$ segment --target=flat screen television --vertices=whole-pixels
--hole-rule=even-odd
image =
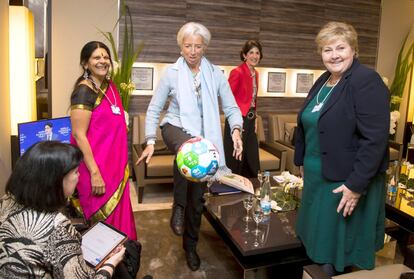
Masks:
[[[21,123],[18,124],[18,130],[19,152],[20,156],[24,154],[27,149],[34,144],[40,141],[53,140],[59,141],[65,143],[70,143],[71,127],[70,117],[60,117],[62,118],[45,119],[36,121]]]

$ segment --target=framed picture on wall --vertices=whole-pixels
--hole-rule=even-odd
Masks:
[[[312,86],[313,85],[314,75],[313,73],[298,73],[297,76],[296,89],[296,93],[308,93]]]
[[[267,92],[276,93],[285,93],[286,87],[286,73],[284,72],[269,72],[268,75],[268,81]]]
[[[154,68],[150,67],[133,67],[132,70],[131,77],[132,81],[135,85],[135,90],[153,90],[153,78]]]

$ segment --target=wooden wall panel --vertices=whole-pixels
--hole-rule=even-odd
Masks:
[[[266,56],[260,66],[271,67],[294,68],[303,68],[320,69],[322,68],[320,56],[316,54],[314,39],[316,34],[319,30],[324,17],[324,1],[296,1],[274,0],[262,0],[262,5],[260,38],[266,50]]]
[[[238,54],[244,41],[248,39],[260,39],[263,44],[264,58],[260,66],[276,68],[305,68],[318,69],[323,68],[320,57],[316,52],[314,38],[321,26],[325,23],[332,20],[343,21],[353,24],[359,34],[360,57],[362,62],[370,66],[375,67],[380,19],[381,0],[221,0],[159,0],[155,1],[139,0],[125,0],[131,10],[133,21],[136,42],[144,41],[145,47],[137,61],[144,62],[153,62],[172,63],[179,57],[179,49],[176,43],[176,33],[185,22],[192,21],[201,22],[209,28],[212,34],[212,40],[206,55],[213,63],[223,65],[236,65],[240,63]],[[123,23],[121,23],[120,33],[121,39],[123,34]]]
[[[180,51],[176,42],[176,33],[185,22],[192,21],[202,22],[212,32],[212,40],[205,56],[216,64],[234,66],[240,64],[239,52],[245,40],[250,39],[260,39],[263,45],[264,58],[261,63],[260,67],[323,69],[320,56],[316,52],[314,39],[321,26],[331,20],[344,21],[352,24],[359,33],[360,60],[369,66],[375,67],[380,19],[381,0],[221,0],[159,0],[155,1],[139,0],[125,0],[131,10],[133,20],[136,43],[143,40],[146,45],[138,59],[139,62],[162,63],[174,63],[179,56]],[[262,116],[267,113],[298,112],[303,102],[304,98],[292,98],[260,97],[258,101],[258,111]],[[145,112],[149,103],[151,96],[133,96],[130,106],[130,115],[132,116],[140,112]],[[264,126],[267,133],[267,118],[264,116]],[[120,35],[122,39],[123,25],[121,21]]]
[[[196,21],[201,23],[208,27],[212,35],[212,40],[207,50],[206,57],[214,63],[222,65],[237,65],[240,63],[239,52],[246,39],[258,39],[260,30],[260,16],[261,8],[260,4],[261,0],[236,1],[232,0],[211,0],[205,1],[195,0],[188,0],[187,12],[187,21]]]
[[[134,31],[134,39],[137,46],[139,42],[143,41],[145,45],[143,50],[140,54],[138,61],[145,62],[164,62],[169,63],[173,62],[178,58],[180,50],[176,41],[176,34],[181,26],[186,22],[186,10],[187,4],[185,0],[158,0],[154,1],[142,0],[135,0],[131,1],[126,1],[131,11]],[[120,43],[122,47],[123,24],[121,21],[120,26]]]

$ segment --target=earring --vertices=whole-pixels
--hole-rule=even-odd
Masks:
[[[180,55],[183,56],[183,52],[181,51],[180,50]]]
[[[89,74],[87,69],[84,69],[83,77],[84,79],[88,79],[89,78]]]
[[[105,78],[108,82],[111,78],[111,73],[110,75],[109,71],[105,77]]]

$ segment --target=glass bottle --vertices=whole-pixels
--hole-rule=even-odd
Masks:
[[[270,176],[270,172],[268,171],[267,170],[264,174],[264,179],[263,184],[261,188],[260,195],[260,202],[264,215],[269,215],[271,211],[271,195]]]
[[[255,190],[254,196],[258,199],[260,199],[260,192],[262,187],[263,181],[263,172],[260,170],[259,169],[257,176],[259,183],[259,185]]]
[[[389,199],[392,203],[395,202],[397,192],[399,176],[399,162],[395,160],[390,168],[390,170],[389,177],[387,187],[387,194]]]

